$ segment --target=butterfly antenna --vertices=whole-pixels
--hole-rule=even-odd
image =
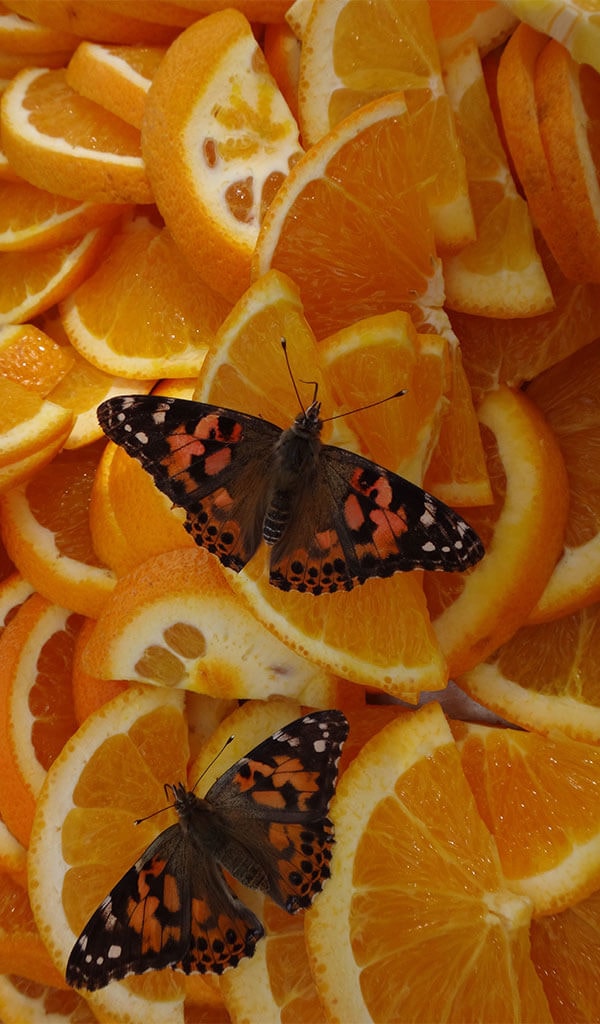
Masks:
[[[174,805],[173,803],[169,803],[164,806],[143,817],[134,820],[134,824],[138,825],[143,822],[148,820],[157,815],[162,813],[167,810],[171,809]],[[173,787],[169,783],[164,785],[165,796],[168,796]]]
[[[406,389],[402,389],[393,394],[365,405],[322,419],[321,422],[324,423],[375,407],[393,399],[404,396],[407,392]]]
[[[287,349],[287,341],[283,336],[281,339],[281,346],[283,351],[286,364],[295,394],[299,405],[304,414],[306,411],[305,407],[300,395],[293,372],[291,366]],[[310,382],[315,384],[315,392],[313,402],[316,397],[316,393],[317,387],[316,382]]]
[[[194,792],[200,781],[222,754],[226,747],[234,740],[234,735],[230,735],[209,763],[200,774],[194,784],[191,788],[191,792]]]

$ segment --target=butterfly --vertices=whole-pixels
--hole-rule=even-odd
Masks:
[[[260,921],[227,884],[222,868],[244,885],[264,893],[290,914],[309,906],[329,875],[335,829],[326,814],[336,786],[339,757],[348,732],[348,722],[340,711],[330,710],[309,713],[275,732],[230,767],[201,798],[181,784],[166,787],[180,820],[163,831],[129,869],[89,919],[71,952],[65,972],[69,985],[93,991],[128,975],[169,967],[187,973],[221,972],[254,953],[255,945],[265,932]]]
[[[98,419],[106,435],[137,459],[153,478],[157,487],[186,512],[185,527],[197,543],[217,555],[223,565],[239,573],[263,541],[271,546],[270,583],[280,589],[320,594],[350,589],[372,577],[388,577],[396,572],[416,569],[462,571],[480,561],[484,548],[476,532],[447,505],[402,477],[349,450],[321,443],[320,403],[316,399],[285,429],[255,416],[209,404],[151,395],[112,397],[98,407]]]

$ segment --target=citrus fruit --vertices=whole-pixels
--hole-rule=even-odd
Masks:
[[[0,976],[0,1011],[4,1024],[36,1024],[40,1020],[46,1020],[55,1024],[95,1024],[96,1019],[82,997],[71,990],[55,988],[13,974]]]
[[[598,995],[600,977],[597,953],[600,922],[600,889],[588,898],[559,913],[533,921],[531,929],[531,955],[544,988],[554,1020],[595,1020],[600,1011]]]
[[[535,83],[536,67],[539,56],[547,42],[547,37],[526,24],[521,22],[504,48],[498,67],[497,92],[503,127],[510,153],[532,217],[565,276],[574,280],[587,281],[588,267],[585,259],[577,244],[578,225],[573,223],[564,205],[549,164],[540,130]]]
[[[111,680],[99,679],[89,674],[85,669],[83,663],[87,643],[95,625],[95,619],[84,619],[75,639],[73,654],[72,671],[72,693],[74,714],[78,725],[82,724],[92,713],[128,687],[129,683],[124,680]]]
[[[15,53],[42,53],[62,50],[66,52],[74,50],[79,40],[77,35],[52,30],[28,18],[22,17],[13,11],[8,9],[4,4],[0,14],[0,46],[4,52]]]
[[[0,816],[0,871],[7,874],[25,889],[27,885],[26,849],[12,834]]]
[[[174,820],[171,811],[134,823],[165,806],[164,783],[185,780],[188,754],[187,729],[183,711],[183,695],[155,687],[131,687],[92,714],[67,743],[50,770],[38,799],[29,855],[30,888],[34,917],[51,957],[62,973],[72,946],[89,916],[152,839]],[[124,1019],[151,1024],[183,1021],[184,978],[171,972],[153,972],[148,976],[116,984],[86,996],[95,1014],[102,1020]]]
[[[451,309],[494,317],[510,318],[539,315],[553,308],[554,300],[534,240],[533,229],[526,202],[517,192],[507,163],[490,104],[476,43],[472,40],[450,55],[444,65],[444,81],[456,119],[458,135],[465,155],[467,177],[477,236],[457,253],[443,257],[446,305]]]
[[[29,481],[14,488],[2,496],[0,507],[2,518],[2,535],[6,548],[15,564],[26,578],[50,600],[85,615],[96,617],[114,586],[115,578],[111,571],[100,563],[93,549],[89,527],[88,513],[93,477],[104,444],[98,443],[72,451],[64,450],[48,465],[41,468]]]
[[[207,345],[229,308],[225,300],[197,279],[167,231],[159,228],[142,214],[127,223],[114,237],[102,263],[79,287],[72,290],[60,306],[62,323],[73,345],[87,360],[100,369],[116,376],[153,379],[166,376],[196,376],[205,354]],[[110,305],[106,301],[106,294],[112,295]]]
[[[7,158],[19,175],[36,187],[74,199],[102,203],[151,203],[153,198],[142,158],[139,131],[99,105],[78,94],[67,83],[64,70],[49,70],[42,68],[27,68],[17,74],[2,96],[2,142]]]
[[[494,841],[482,821],[462,770],[459,755],[440,707],[434,704],[390,723],[366,744],[341,778],[331,808],[337,839],[331,879],[307,915],[307,945],[317,987],[331,1021],[454,1020],[502,1021],[551,1020],[543,990],[529,955],[530,901],[507,888]]]
[[[486,551],[484,559],[460,578],[455,574],[427,573],[425,580],[425,589],[435,632],[447,662],[451,679],[474,666],[499,646],[524,622],[547,583],[563,545],[569,495],[566,471],[560,450],[551,430],[535,406],[524,394],[502,387],[487,395],[478,412],[494,495],[494,505],[470,509],[467,518],[483,541]]]
[[[581,63],[588,63],[600,71],[599,45],[600,37],[595,0],[548,0],[543,4],[532,4],[525,0],[502,0],[503,6],[507,8],[515,15],[541,32],[546,33],[564,45],[575,60]]]
[[[387,94],[403,92],[410,113],[411,131],[415,144],[413,157],[435,230],[436,241],[442,246],[457,246],[474,237],[474,228],[468,193],[463,155],[442,80],[439,55],[432,29],[428,5],[412,0],[375,1],[368,6],[354,0],[315,0],[303,35],[298,89],[300,122],[304,141],[313,146],[344,118],[361,107]]]
[[[597,402],[600,391],[600,346],[595,341],[539,375],[528,389],[528,395],[540,409],[553,430],[563,455],[569,481],[569,513],[561,556],[544,591],[530,615],[530,622],[540,622],[568,613],[584,605],[600,601],[598,570],[600,563],[600,464],[598,458],[598,441],[600,421],[596,415]]]
[[[298,89],[300,54],[300,44],[295,34],[286,22],[268,24],[265,29],[263,44],[263,51],[270,70],[294,118],[298,122]]]
[[[2,581],[0,585],[0,636],[6,626],[14,616],[20,607],[34,591],[33,586],[17,572],[11,571]]]
[[[523,626],[485,661],[476,666],[459,678],[460,686],[479,702],[515,724],[547,734],[559,731],[575,739],[596,744],[600,742],[600,678],[598,673],[600,605],[595,604],[546,623]]]
[[[58,385],[72,367],[75,358],[68,347],[57,344],[53,339],[33,325],[3,325],[0,329],[0,376],[15,381],[44,398]]]
[[[193,547],[166,552],[143,563],[120,580],[99,618],[82,655],[83,668],[95,677],[153,683],[170,688],[183,688],[227,699],[287,696],[320,707],[328,706],[335,691],[330,676],[287,648],[257,621],[233,593],[218,561],[204,550]]]
[[[71,668],[74,638],[80,626],[78,617],[34,594],[19,609],[0,637],[0,647],[4,667],[0,687],[1,742],[0,760],[2,764],[3,785],[0,810],[5,823],[24,846],[28,845],[36,798],[48,768],[76,727],[71,698]]]
[[[322,595],[308,602],[305,594],[281,591],[269,584],[264,544],[240,574],[229,573],[227,577],[233,589],[242,596],[254,615],[292,649],[339,676],[387,690],[397,695],[442,687],[446,681],[444,665],[435,644],[426,612],[420,577],[411,573],[399,573],[387,580],[372,580],[349,592]],[[217,334],[215,344],[204,363],[195,395],[195,399],[236,408],[287,427],[297,413],[297,401],[283,361],[281,338],[286,337],[291,366],[298,381],[317,382],[323,409],[334,408],[327,384],[327,375],[319,366],[318,347],[303,315],[297,289],[287,276],[273,270],[260,278],[237,304]],[[325,440],[352,444],[347,417],[324,424]]]
[[[41,984],[65,987],[65,981],[51,962],[38,933],[32,914],[27,891],[7,874],[0,870],[0,975],[18,975],[33,979]]]
[[[115,204],[100,204],[79,202],[49,193],[25,182],[5,182],[0,184],[0,251],[28,251],[47,248],[80,239],[86,232],[105,223],[116,216],[122,208]]]
[[[146,97],[153,76],[165,52],[165,47],[135,46],[112,46],[82,41],[68,63],[66,78],[69,86],[83,96],[97,103],[137,128],[141,129]]]
[[[20,383],[0,375],[0,492],[28,478],[35,470],[49,462],[62,447],[71,429],[73,417],[70,412],[30,391]]]
[[[485,53],[500,45],[517,23],[517,18],[504,6],[488,0],[472,0],[466,5],[463,0],[445,0],[445,3],[430,3],[430,11],[432,26],[440,54],[444,58],[470,39],[474,39],[481,53]]]
[[[204,281],[234,302],[249,284],[251,259],[263,214],[300,151],[297,125],[274,81],[246,18],[238,11],[222,10],[201,19],[184,31],[169,48],[156,73],[148,94],[142,130],[143,151],[156,203],[179,248]]]
[[[93,0],[78,0],[76,9],[72,8],[69,0],[52,0],[51,4],[45,0],[10,0],[10,8],[26,18],[60,32],[67,32],[83,38],[105,42],[130,43],[151,43],[164,44],[173,38],[174,30],[167,25],[155,24],[148,20],[124,16],[111,10],[104,2],[97,3]]]
[[[528,897],[532,902],[535,915],[556,913],[586,897],[600,887],[600,838],[597,832],[600,766],[600,749],[559,735],[543,736],[530,732],[462,723],[452,726],[458,742],[463,768],[481,815],[497,844],[504,875],[511,889]]]
[[[60,300],[88,276],[104,251],[113,230],[110,224],[106,227],[93,229],[77,240],[34,252],[24,251],[5,252],[0,254],[0,324],[22,323],[36,316]]]

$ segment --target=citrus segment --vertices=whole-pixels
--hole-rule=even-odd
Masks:
[[[24,251],[7,252],[0,254],[0,324],[22,323],[44,311],[60,300],[87,277],[103,252],[112,233],[112,226],[94,229],[75,241],[47,249],[32,252]]]
[[[515,15],[541,32],[548,34],[565,46],[575,60],[581,63],[588,63],[600,71],[600,28],[595,0],[547,0],[542,4],[532,4],[527,0],[502,0],[502,4]]]
[[[4,669],[0,686],[0,706],[2,742],[0,754],[3,782],[0,810],[5,823],[24,846],[28,845],[36,798],[48,768],[76,727],[72,706],[70,673],[74,638],[80,625],[78,617],[34,594],[26,601],[3,631],[0,644]]]
[[[142,158],[139,131],[102,107],[75,92],[67,83],[64,70],[33,69],[24,69],[14,78],[2,97],[2,142],[7,158],[18,174],[39,188],[74,199],[102,203],[151,203],[153,198]]]
[[[4,490],[26,478],[40,466],[50,461],[63,445],[70,431],[73,418],[70,412],[30,391],[21,384],[0,375],[0,490]]]
[[[559,731],[575,739],[590,743],[600,744],[600,677],[598,669],[600,654],[600,606],[595,604],[550,622],[524,626],[491,656],[459,679],[460,685],[476,700],[521,727],[549,734]]]
[[[340,780],[331,809],[337,839],[331,879],[307,916],[307,944],[317,986],[331,1021],[436,1020],[551,1020],[546,1001],[529,955],[528,929],[532,911],[529,901],[507,890],[494,841],[481,820],[461,767],[459,755],[439,705],[433,705],[391,723],[366,744]]]
[[[428,4],[413,0],[376,1],[368,6],[357,0],[315,0],[302,39],[299,89],[300,123],[304,140],[313,146],[344,118],[368,103],[390,93],[403,92],[411,115],[418,175],[426,198],[439,245],[457,246],[474,237],[473,221],[469,202],[464,162],[447,96],[444,91],[438,52],[432,30]]]
[[[600,969],[598,963],[597,953],[600,930],[600,889],[588,898],[556,915],[551,915],[532,922],[531,935],[531,955],[544,988],[554,1020],[593,1021],[600,1015]]]
[[[37,931],[31,910],[26,889],[20,885],[4,872],[0,872],[0,975],[18,975],[34,980],[39,984],[65,987],[65,981],[51,962]]]
[[[448,57],[444,67],[444,79],[457,124],[458,135],[465,155],[467,177],[476,230],[476,239],[458,252],[443,259],[447,307],[465,312],[507,318],[539,315],[551,309],[555,303],[534,242],[533,230],[526,203],[517,192],[504,153],[488,97],[478,50],[473,40]]]
[[[77,288],[71,291],[60,307],[62,323],[74,347],[91,363],[107,373],[125,377],[154,379],[166,376],[196,376],[206,352],[207,345],[229,308],[226,301],[196,278],[168,232],[156,226],[144,216],[138,216],[126,224],[114,237],[100,267]],[[106,302],[106,294],[111,294],[111,303]]]
[[[112,11],[103,1],[99,3],[94,0],[78,0],[75,10],[68,0],[54,0],[50,3],[45,0],[11,0],[6,6],[23,16],[59,32],[73,33],[77,36],[102,42],[133,43],[149,43],[166,44],[173,36],[174,30],[165,25],[155,24],[147,20],[134,17],[127,17]]]
[[[511,889],[531,899],[536,915],[558,912],[591,894],[600,885],[600,836],[597,829],[600,768],[600,748],[559,736],[545,737],[534,733],[462,723],[453,727],[454,736],[458,738],[463,768],[475,798],[479,812],[496,841],[505,878]]]
[[[494,505],[470,510],[467,519],[482,539],[486,550],[484,559],[459,579],[456,574],[426,574],[425,587],[435,632],[448,664],[451,678],[472,667],[493,651],[524,622],[549,579],[563,544],[568,505],[568,483],[563,459],[551,430],[533,404],[523,394],[501,388],[486,397],[478,411],[494,495]]]
[[[0,376],[7,378],[20,384],[44,398],[58,385],[72,367],[75,358],[68,347],[59,345],[50,337],[33,325],[5,325],[0,328]]]
[[[49,465],[40,469],[32,479],[3,495],[1,500],[2,534],[5,545],[15,564],[26,578],[31,581],[39,592],[58,604],[96,618],[115,584],[115,578],[111,571],[100,563],[93,549],[89,525],[89,504],[93,478],[103,445],[97,443],[86,448],[60,452]]]
[[[70,60],[67,68],[66,79],[71,88],[83,96],[99,104],[135,127],[141,129],[147,93],[154,74],[165,52],[165,47],[117,46],[104,45],[84,41],[80,43]]]
[[[49,193],[25,182],[14,183],[6,182],[0,185],[0,251],[27,251],[47,248],[76,240],[93,228],[101,226],[116,216],[123,208],[115,204],[104,204],[82,203]]]
[[[443,286],[428,212],[417,177],[411,122],[403,95],[395,94],[363,107],[340,123],[297,162],[273,200],[262,225],[253,262],[254,278],[274,267],[288,274],[298,285],[307,318],[318,339],[371,315],[404,309],[414,314],[417,323],[425,319],[421,307],[442,306]]]
[[[429,4],[433,31],[442,58],[449,56],[453,51],[470,39],[474,39],[481,53],[486,53],[500,45],[516,24],[517,18],[507,9],[493,0],[473,0],[468,5],[461,0],[445,0],[444,4],[435,2]]]
[[[323,707],[330,703],[332,681],[328,674],[286,648],[278,639],[262,627],[235,597],[217,560],[204,550],[195,547],[190,550],[183,548],[158,555],[122,578],[99,618],[83,655],[83,667],[95,677],[147,682],[170,688],[182,688],[223,698],[266,698],[277,694],[302,699],[305,703]]]
[[[569,513],[561,556],[545,589],[530,616],[530,622],[546,621],[571,612],[582,606],[600,601],[600,462],[598,451],[600,419],[596,413],[600,391],[600,346],[595,341],[543,373],[529,386],[528,395],[540,409],[553,430],[562,452],[568,476],[569,494]]]
[[[164,783],[186,780],[188,749],[182,695],[153,687],[131,687],[92,714],[67,743],[50,770],[38,801],[30,848],[30,886],[34,916],[52,959],[62,972],[73,943],[91,913],[154,837],[174,820],[171,811],[136,824],[136,820],[164,807]],[[183,984],[170,972],[163,972],[109,987],[88,997],[93,1010],[103,1020],[127,1019],[132,1022],[182,1022]]]
[[[275,83],[245,17],[239,11],[223,10],[203,18],[181,33],[162,60],[148,94],[142,132],[143,151],[156,202],[178,246],[203,280],[231,300],[237,300],[249,283],[250,262],[263,214],[300,152],[297,125]]]

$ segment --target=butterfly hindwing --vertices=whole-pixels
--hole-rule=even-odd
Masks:
[[[113,398],[101,403],[97,416],[105,433],[141,463],[144,469],[151,474],[157,487],[186,512],[186,528],[197,543],[218,556],[224,565],[239,571],[254,553],[260,543],[270,487],[273,450],[282,429],[262,419],[209,404],[150,395]]]

